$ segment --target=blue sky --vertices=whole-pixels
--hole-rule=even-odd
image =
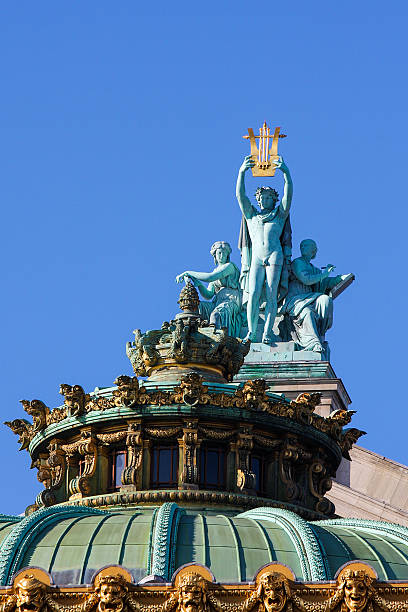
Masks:
[[[134,327],[153,329],[176,313],[178,290],[173,278],[184,269],[209,270],[213,264],[208,250],[215,240],[228,240],[233,247],[233,261],[240,263],[237,247],[240,213],[233,193],[237,170],[249,146],[242,138],[248,127],[257,128],[265,119],[289,134],[280,147],[294,179],[293,215],[295,257],[301,238],[314,237],[319,247],[316,265],[336,264],[338,273],[353,271],[358,280],[336,301],[334,327],[329,333],[333,366],[353,399],[354,424],[368,432],[361,445],[400,462],[408,463],[406,447],[406,229],[407,127],[406,32],[408,11],[404,2],[346,2],[290,2],[278,7],[270,2],[210,2],[195,6],[186,2],[154,2],[154,8],[126,0],[119,2],[5,2],[0,9],[1,94],[0,101],[0,151],[2,220],[0,245],[2,269],[1,332],[2,421],[25,416],[18,400],[40,398],[51,407],[59,405],[59,383],[81,384],[88,392],[96,386],[109,386],[120,373],[131,373],[124,349]],[[17,439],[5,426],[1,434],[2,512],[21,513],[41,489],[26,453],[17,453]],[[255,190],[256,179],[248,180],[249,189]],[[272,185],[283,187],[279,178]]]

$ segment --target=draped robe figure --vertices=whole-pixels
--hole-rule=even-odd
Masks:
[[[312,239],[305,239],[300,245],[302,256],[294,260],[291,265],[288,292],[278,314],[288,315],[290,319],[289,334],[282,333],[284,337],[288,335],[297,343],[302,350],[308,350],[318,352],[324,352],[325,333],[332,326],[333,318],[333,299],[328,294],[335,286],[343,280],[344,276],[329,277],[330,272],[335,268],[330,264],[323,269],[317,268],[309,261],[317,255],[317,245]]]
[[[227,328],[229,336],[239,337],[242,319],[241,315],[242,293],[240,286],[240,272],[237,266],[230,260],[231,248],[228,242],[218,241],[212,245],[210,252],[214,259],[215,269],[210,273],[187,270],[176,277],[176,281],[180,282],[184,279],[190,279],[198,289],[200,294],[209,301],[200,300],[199,311],[204,319],[215,325],[217,329]],[[202,281],[210,283],[206,288]]]

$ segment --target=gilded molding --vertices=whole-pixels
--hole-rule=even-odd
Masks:
[[[253,583],[225,584],[216,583],[210,569],[196,563],[190,563],[178,569],[171,582],[167,578],[167,584],[157,581],[135,585],[129,572],[121,566],[108,566],[98,572],[91,586],[61,587],[51,585],[49,574],[38,568],[30,567],[18,572],[9,587],[0,587],[0,606],[3,612],[127,612],[380,612],[402,612],[408,609],[408,582],[378,581],[375,571],[366,563],[354,560],[341,569],[335,581],[305,582],[296,581],[291,569],[277,562],[272,562],[259,569]]]

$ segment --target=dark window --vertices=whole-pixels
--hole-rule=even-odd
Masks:
[[[152,457],[151,480],[152,487],[157,488],[165,487],[165,488],[178,486],[178,446],[155,446],[152,450]]]
[[[218,489],[225,489],[225,473],[226,469],[225,450],[223,447],[208,447],[204,445],[201,447],[200,456],[200,483],[203,487]]]
[[[261,495],[265,493],[265,477],[266,467],[264,457],[257,455],[252,455],[251,460],[251,469],[254,473],[256,477],[256,481],[255,486],[256,492]]]
[[[115,449],[110,453],[109,458],[109,482],[108,486],[110,490],[114,490],[120,488],[122,484],[121,480],[121,476],[123,471],[126,466],[127,458],[127,454],[126,450],[120,449]]]

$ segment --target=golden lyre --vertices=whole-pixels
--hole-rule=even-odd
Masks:
[[[278,158],[278,139],[286,137],[286,134],[280,134],[280,127],[276,127],[272,136],[265,121],[263,125],[259,130],[259,136],[255,136],[252,128],[248,128],[248,135],[244,135],[243,138],[250,140],[251,151],[251,155],[255,162],[255,165],[252,169],[253,176],[274,176],[276,167],[272,162]],[[258,147],[256,141],[257,137],[259,140]],[[270,142],[271,140],[271,147],[269,148]]]

